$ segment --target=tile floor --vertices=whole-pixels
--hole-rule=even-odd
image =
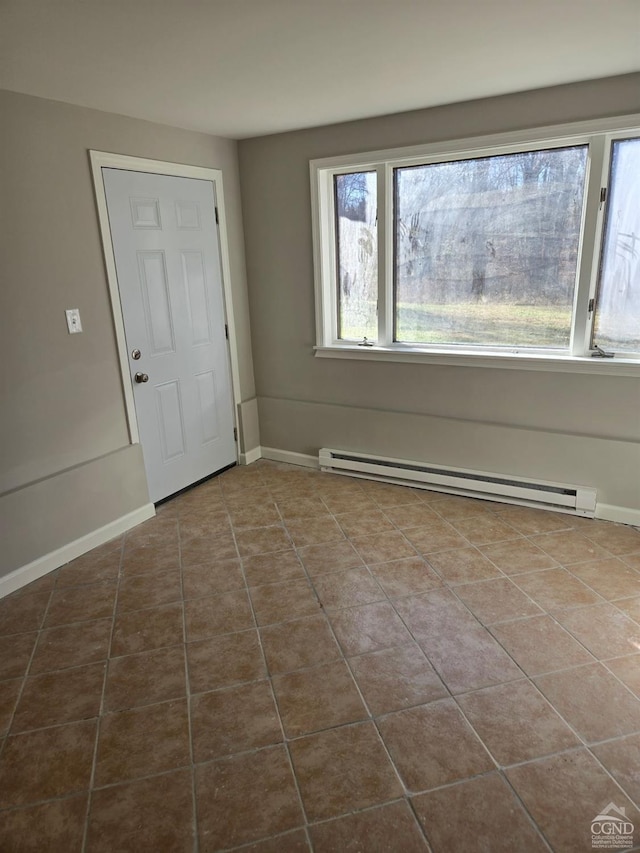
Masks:
[[[336,476],[263,461],[225,474],[162,506],[155,519],[0,601],[0,851],[189,853],[241,849],[263,853],[419,851],[591,851],[591,820],[611,802],[625,809],[640,838],[640,532],[624,526]]]

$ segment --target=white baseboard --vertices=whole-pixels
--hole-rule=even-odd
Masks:
[[[598,503],[596,507],[595,517],[599,519],[640,527],[640,509],[636,509],[607,504]]]
[[[248,465],[258,460],[263,457],[263,449],[259,446],[249,450],[245,453],[239,453],[238,461],[240,465]]]
[[[287,463],[305,467],[319,469],[319,461],[317,456],[308,455],[295,452],[265,447],[261,448],[263,458],[275,461]]]
[[[25,565],[0,578],[0,599],[78,557],[118,536],[139,524],[155,516],[155,507],[151,502],[141,507],[76,540]]]

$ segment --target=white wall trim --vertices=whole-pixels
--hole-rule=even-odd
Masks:
[[[0,578],[0,599],[78,557],[122,534],[143,522],[155,516],[155,507],[151,502],[133,511],[25,565]]]
[[[89,150],[99,223],[115,329],[130,440],[131,444],[139,443],[139,435],[119,291],[115,261],[112,243],[102,169],[111,168],[210,181],[213,185],[219,219],[219,241],[226,320],[229,332],[229,345],[232,387],[234,402],[234,420],[238,404],[241,400],[239,357],[233,307],[230,261],[222,171],[217,169]]]
[[[319,462],[318,457],[306,454],[266,447],[262,447],[262,457],[269,460],[287,463],[305,467],[319,469]]]
[[[602,520],[615,522],[640,527],[640,509],[636,509],[628,507],[623,507],[609,504],[597,503],[595,517]]]
[[[263,453],[262,448],[260,446],[250,449],[245,453],[239,453],[239,465],[248,465],[258,460],[263,457]]]

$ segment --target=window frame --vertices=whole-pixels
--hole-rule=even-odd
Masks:
[[[640,114],[628,116],[475,137],[310,161],[316,319],[316,344],[314,350],[317,357],[432,363],[437,364],[640,376],[640,353],[620,354],[605,359],[592,356],[591,337],[595,311],[589,312],[590,299],[596,299],[606,206],[600,202],[601,188],[608,188],[612,141],[640,135]],[[419,345],[394,341],[394,168],[585,144],[588,146],[583,207],[570,345],[568,350],[509,347],[463,346],[455,344]],[[372,347],[338,339],[337,259],[336,255],[334,175],[373,170],[377,176],[378,230],[378,340]]]

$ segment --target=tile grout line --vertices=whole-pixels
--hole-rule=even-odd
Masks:
[[[32,664],[40,639],[55,589],[55,583],[49,592],[49,598],[44,608],[38,628],[34,633],[36,633],[36,638],[26,667],[22,676],[22,682],[11,713],[7,727],[6,733],[0,744],[0,762],[1,762],[9,739],[12,735],[12,729],[16,713],[20,704],[27,682]]]
[[[249,850],[255,846],[266,842],[275,841],[280,842],[297,832],[303,832],[307,840],[308,850],[312,851],[307,831],[308,827],[305,826],[296,828],[272,835],[262,837],[242,844],[243,845],[216,849],[213,853],[240,853]]]
[[[634,806],[640,812],[640,798],[635,798],[630,794],[626,790],[618,780],[616,780],[612,773],[592,750],[590,746],[586,746],[589,754],[597,763],[624,795]]]
[[[499,767],[498,772],[502,780],[520,805],[525,816],[536,833],[548,850],[554,853],[554,849],[550,840],[548,840],[542,828],[534,818],[524,800],[509,779],[503,767]]]
[[[365,711],[369,716],[368,719],[363,719],[354,721],[338,726],[331,726],[318,731],[331,731],[339,728],[348,727],[364,724],[367,722],[373,722],[380,741],[391,765],[401,788],[405,793],[404,799],[406,800],[406,790],[401,778],[384,742],[380,736],[378,729],[374,721],[369,708],[354,677],[345,654],[338,641],[325,608],[322,604],[315,585],[313,578],[309,573],[298,553],[298,547],[307,547],[305,546],[297,546],[293,541],[294,551],[310,586],[319,602],[324,618],[325,624],[328,626],[337,648],[341,653],[342,657],[337,659],[345,664],[362,703]],[[329,516],[336,522],[335,518],[329,509],[322,496],[318,494],[318,497],[325,506],[329,512]],[[282,520],[283,524],[286,529],[286,523],[281,512],[276,498],[274,502]],[[302,739],[308,736],[319,733],[315,730],[314,732],[304,733],[294,740]],[[316,668],[315,666],[303,668],[306,670]],[[322,666],[325,664],[319,664],[318,666]],[[364,563],[365,568],[369,569]]]
[[[429,788],[421,789],[407,794],[411,798],[436,791],[455,787],[468,781],[512,769],[535,764],[539,761],[590,749],[581,744],[577,744],[541,757],[537,757],[505,766],[500,766]],[[111,782],[97,787],[93,790],[100,791],[111,790],[129,782],[139,782],[168,776],[181,769],[185,769],[186,765],[180,768],[173,768],[137,777],[131,780]],[[245,756],[272,749],[278,744],[271,744],[261,747],[252,747],[201,762],[197,766],[209,765],[236,755]],[[10,807],[1,811],[24,810],[32,806],[71,799],[78,796],[78,790],[55,797],[52,797]],[[405,800],[404,794],[381,803],[357,809],[353,812],[369,811],[392,802]],[[310,826],[328,822],[351,813],[351,811],[337,816],[326,818],[310,822]],[[333,728],[352,728],[363,724],[366,720],[357,720]],[[294,742],[305,738],[309,735],[305,734],[294,738]],[[302,827],[297,827],[278,834],[287,834]],[[623,740],[627,735],[619,737],[613,740]],[[632,798],[623,790],[626,796],[633,802]],[[620,788],[620,783],[616,782],[616,786]],[[333,729],[320,730],[325,732]],[[255,842],[246,842],[250,844]]]
[[[177,512],[178,544],[178,562],[180,574],[180,587],[182,594],[181,600],[183,641],[182,643],[187,715],[190,767],[192,808],[191,825],[193,835],[192,846],[193,853],[199,853],[199,829],[196,784],[196,774],[193,738],[192,711],[189,667],[187,649],[187,632],[184,587],[184,575],[182,561],[182,539],[180,525],[180,507],[178,503]]]
[[[407,787],[405,785],[395,762],[392,757],[388,747],[381,734],[379,727],[368,703],[365,698],[355,677],[348,657],[341,645],[335,633],[333,626],[324,606],[323,614],[332,636],[342,654],[341,660],[345,664],[365,710],[369,714],[368,721],[374,725],[378,739],[394,772],[398,783],[403,793],[403,800],[408,806],[416,821],[418,830],[425,841],[428,850],[431,851],[431,846],[426,836],[425,831],[420,821],[416,819]],[[313,578],[309,574],[300,557],[298,557],[309,582],[316,595],[320,601]],[[365,562],[364,566],[371,576],[369,566]],[[354,724],[368,722],[364,721],[355,721]],[[324,500],[320,498],[324,504],[328,507]]]
[[[507,686],[529,682],[559,716],[563,717],[535,683],[538,675],[532,678],[527,676],[487,685],[458,693],[451,693],[438,675],[439,680],[448,695],[425,701],[417,701],[404,707],[375,714],[371,713],[371,721],[376,721],[395,714],[451,699],[457,702],[458,698],[469,697],[499,687]],[[413,642],[402,644],[397,644],[354,656],[333,658],[325,663],[319,663],[293,670],[286,670],[281,673],[276,673],[277,676],[294,675],[312,671],[333,663],[337,663],[343,660],[349,665],[352,658],[372,656],[405,648],[415,648],[417,652],[426,658],[424,651]],[[586,741],[583,736],[577,735],[581,743],[577,745],[589,748],[615,742],[640,734],[640,727],[629,732],[611,736],[595,741]],[[239,682],[208,690],[193,693],[194,698],[213,693],[223,693],[231,691],[239,687],[245,687],[260,681],[269,680],[269,677]],[[161,705],[169,705],[180,697],[171,697],[126,708],[118,709],[108,713],[120,713],[128,710],[147,709]],[[25,730],[19,735],[47,731],[60,728],[76,722],[83,722],[74,720]],[[551,674],[555,675],[576,670],[593,664],[581,664],[564,670],[556,670],[546,674]],[[324,731],[349,725],[351,723],[344,723],[322,728],[314,731]],[[305,734],[288,737],[288,742],[293,742],[307,735]],[[94,790],[99,790],[118,783],[94,786]],[[159,771],[151,775],[161,775],[167,771]],[[193,762],[197,765],[213,759],[202,762]],[[264,747],[254,747],[250,749],[261,749]],[[556,753],[546,753],[545,757]],[[252,751],[249,749],[238,752]],[[634,700],[639,698],[633,695]],[[572,724],[566,723],[571,728]],[[52,800],[60,797],[52,797]]]
[[[420,819],[417,812],[413,796],[407,796],[405,800],[416,824],[425,842],[428,853],[434,853],[434,848],[429,836],[428,830]]]
[[[616,786],[633,805],[640,811],[640,807],[636,801],[626,791],[606,767],[591,751],[591,746],[583,742],[541,757],[536,757],[508,765],[499,769],[503,772],[535,764],[541,760],[545,760],[576,752],[587,752],[591,758],[595,760],[600,767]],[[622,740],[630,736],[628,735],[622,735],[612,739],[613,741]],[[610,742],[612,741],[603,741],[593,745]]]
[[[120,585],[122,574],[126,536],[122,536],[116,589],[112,608],[111,627],[107,649],[107,658],[104,663],[104,671],[101,698],[96,721],[96,728],[91,770],[88,787],[87,802],[81,848],[82,853],[87,850],[91,810],[92,806],[99,745],[103,714],[105,713],[104,707],[110,663],[111,646],[114,634]]]
[[[262,641],[261,627],[258,621],[245,570],[244,560],[251,555],[244,557],[240,554],[240,550],[235,533],[235,526],[231,524],[232,534],[238,553],[240,566],[245,585],[245,592],[249,602],[255,629],[269,687],[270,693],[276,713],[282,738],[282,742],[287,758],[288,765],[296,792],[298,802],[303,820],[303,830],[307,839],[308,846],[312,850],[312,842],[308,830],[309,822],[298,780],[294,767],[289,745],[289,741],[285,731],[275,690],[273,685],[272,676]],[[283,527],[292,545],[291,538],[283,523]],[[274,505],[281,518],[277,505],[274,500]]]
[[[261,627],[258,622],[246,575],[243,558],[241,556],[240,561],[245,582],[247,595],[249,599],[253,617],[255,622],[258,638],[272,697],[276,711],[289,767],[295,788],[304,823],[304,830],[309,848],[313,851],[313,844],[309,830],[309,819],[302,795],[298,778],[295,770],[288,737],[285,730],[279,703],[273,682],[273,675],[267,659],[262,640]],[[284,523],[278,504],[274,500],[274,505],[278,514]]]

